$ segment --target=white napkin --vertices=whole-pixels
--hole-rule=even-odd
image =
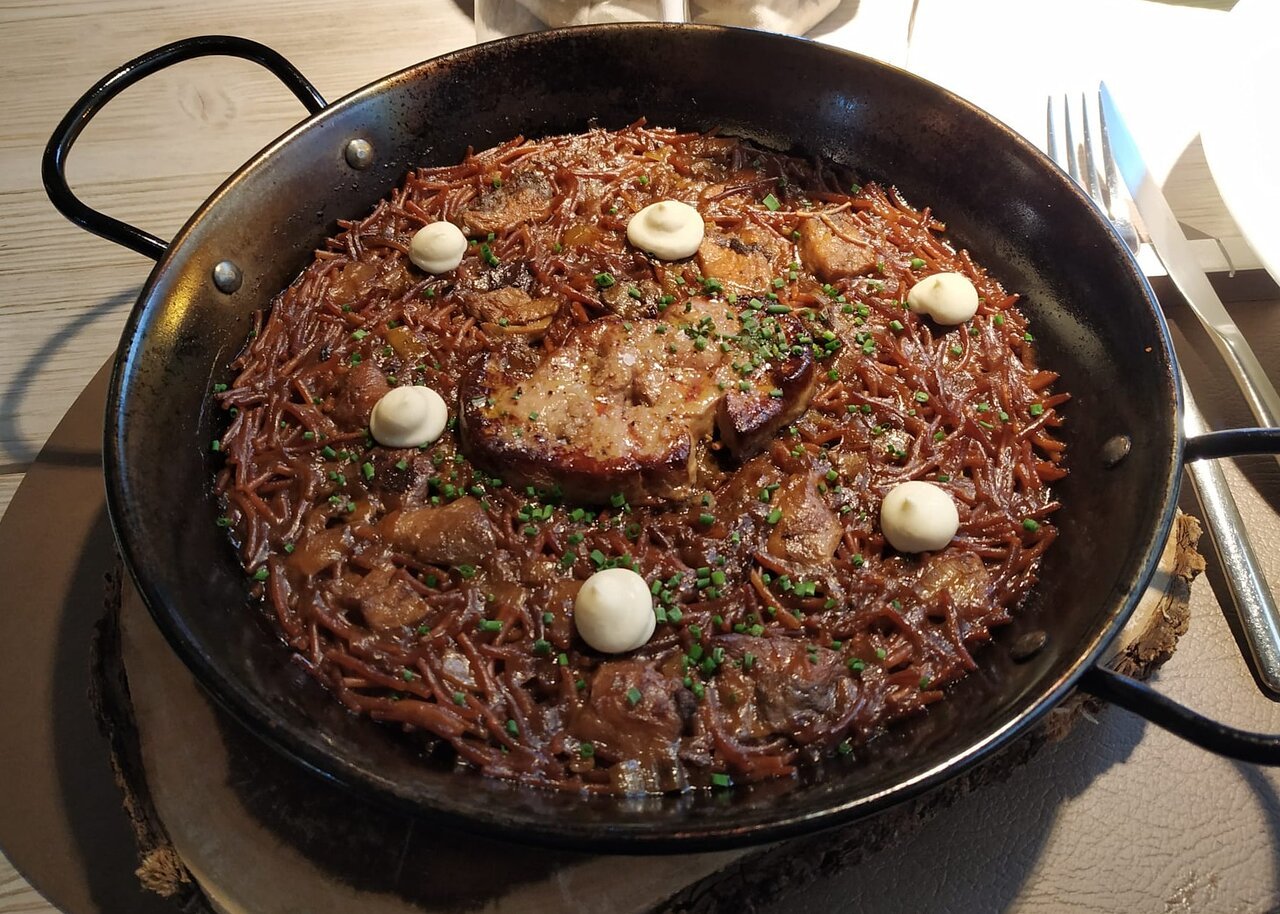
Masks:
[[[770,0],[747,2],[743,0],[690,0],[690,21],[756,28],[799,35],[808,31],[840,5],[841,0]],[[598,2],[582,2],[578,0],[519,0],[525,7],[551,27],[622,21],[651,20],[661,17],[661,6],[658,0],[602,0]]]
[[[1154,174],[1163,177],[1197,133],[1205,99],[1206,70],[1213,70],[1205,55],[1224,12],[1141,0],[920,0],[907,68],[980,105],[1041,147],[1045,139],[1046,96],[1068,94],[1078,108],[1082,92],[1092,101],[1101,80],[1107,81]]]

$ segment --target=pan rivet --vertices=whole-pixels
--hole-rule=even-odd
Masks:
[[[1047,641],[1047,633],[1043,630],[1034,630],[1028,632],[1016,639],[1011,647],[1010,653],[1013,660],[1020,662],[1027,660],[1043,649]]]
[[[347,162],[353,169],[362,170],[370,166],[373,161],[373,148],[367,140],[357,138],[350,141],[346,145],[344,153]]]
[[[1109,469],[1114,467],[1124,460],[1130,452],[1132,441],[1127,435],[1116,435],[1106,441],[1102,447],[1101,454],[1104,467]]]
[[[229,294],[238,290],[242,284],[243,278],[242,270],[228,259],[216,264],[212,270],[212,278],[215,286],[219,291]]]

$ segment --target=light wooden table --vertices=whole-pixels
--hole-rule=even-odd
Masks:
[[[123,61],[166,42],[203,33],[237,34],[261,41],[283,52],[331,101],[383,75],[474,40],[468,4],[446,0],[382,0],[377,5],[314,0],[227,0],[215,5],[189,0],[49,0],[39,3],[10,0],[0,3],[0,312],[0,506],[2,511],[57,421],[115,347],[125,319],[150,268],[149,261],[71,226],[48,204],[39,177],[39,155],[56,121],[90,84]],[[69,169],[74,186],[92,205],[167,238],[233,169],[302,116],[301,107],[269,74],[249,62],[213,59],[185,63],[128,91],[107,108],[82,137]],[[1240,244],[1194,148],[1174,190],[1179,210],[1201,230]],[[0,914],[53,911],[0,856]],[[1230,0],[1207,4],[1229,8]]]

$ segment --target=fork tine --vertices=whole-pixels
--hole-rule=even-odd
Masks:
[[[1107,121],[1100,94],[1098,98],[1098,107],[1105,183],[1108,205],[1108,211],[1113,213],[1122,200],[1116,167],[1111,148]]]
[[[1047,152],[1052,159],[1060,165],[1062,161],[1059,155],[1059,149],[1054,112],[1053,98],[1051,94],[1047,97],[1046,114]]]
[[[1090,124],[1089,107],[1086,96],[1082,93],[1082,109],[1083,152],[1084,166],[1087,182],[1087,188],[1090,195],[1099,205],[1105,207],[1109,217],[1111,215],[1110,201],[1104,198],[1099,184],[1093,149]]]
[[[1064,94],[1063,98],[1066,150],[1066,166],[1071,177],[1078,183],[1080,182],[1079,170],[1077,166],[1076,149],[1071,125],[1072,121],[1070,114],[1070,105],[1068,97]]]

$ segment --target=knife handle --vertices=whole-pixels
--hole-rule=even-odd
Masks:
[[[1280,697],[1280,615],[1259,562],[1246,533],[1244,523],[1221,466],[1215,459],[1206,459],[1215,452],[1195,447],[1196,443],[1207,441],[1206,425],[1184,376],[1179,376],[1183,402],[1183,426],[1188,438],[1186,468],[1199,501],[1209,537],[1223,569],[1232,605],[1236,612],[1259,682],[1271,698]]]
[[[1205,323],[1216,346],[1222,355],[1261,427],[1280,427],[1280,396],[1267,377],[1265,370],[1235,323],[1221,327]]]

